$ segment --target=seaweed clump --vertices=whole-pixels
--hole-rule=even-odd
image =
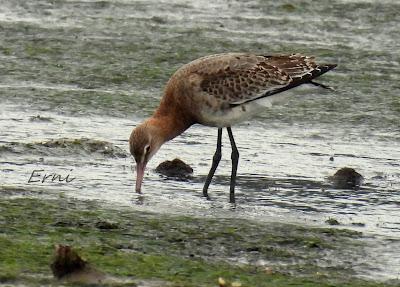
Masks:
[[[55,249],[55,256],[53,261],[50,266],[54,276],[55,277],[60,280],[64,280],[70,282],[78,282],[88,284],[95,284],[104,283],[108,277],[105,274],[97,270],[88,264],[88,262],[80,257],[77,252],[73,250],[70,246],[62,245],[57,245]]]
[[[181,160],[177,158],[173,159],[175,160],[169,161],[165,161],[158,165],[156,169],[156,173],[157,172],[164,175],[168,177],[172,177],[176,178],[183,179],[189,178],[192,174],[193,172],[193,168]]]
[[[351,189],[358,190],[361,185],[364,179],[362,175],[357,172],[352,168],[345,167],[340,169],[333,175],[333,176],[329,178],[335,188],[340,189]]]

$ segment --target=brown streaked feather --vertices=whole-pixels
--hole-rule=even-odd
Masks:
[[[265,56],[241,53],[228,53],[208,56],[196,60],[182,67],[172,78],[178,78],[185,74],[187,75],[196,74],[200,76],[201,80],[198,87],[200,91],[218,101],[234,106],[238,105],[287,90],[308,82],[331,69],[337,65],[319,65],[315,62],[313,57],[308,57],[297,54],[289,55]]]
[[[292,78],[300,77],[316,69],[319,66],[315,62],[313,57],[309,57],[298,54],[287,55],[266,56],[268,64],[275,66],[287,74]]]
[[[303,72],[299,72],[300,68],[299,67],[297,71],[295,67],[293,67],[293,70],[296,70],[296,73],[291,75],[292,81],[288,85],[273,90],[267,91],[262,95],[239,103],[231,103],[230,106],[235,106],[257,100],[262,98],[271,96],[285,91],[296,87],[300,85],[309,83],[310,84],[333,90],[333,88],[327,86],[319,83],[313,82],[312,80],[317,77],[323,74],[336,67],[336,64],[328,64],[318,65],[314,62],[311,62],[309,67],[308,73],[306,67],[308,66],[303,66]],[[315,67],[310,66],[315,64]]]

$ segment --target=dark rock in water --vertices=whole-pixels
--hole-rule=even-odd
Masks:
[[[60,245],[56,246],[54,259],[50,266],[54,276],[58,279],[63,280],[70,282],[89,284],[98,284],[105,283],[107,276],[103,273],[90,266],[87,261],[81,258],[76,251],[72,250],[71,246]]]
[[[362,183],[363,179],[363,176],[357,172],[352,168],[345,167],[340,169],[333,175],[333,176],[329,178],[335,188],[342,189],[358,189]]]
[[[326,224],[333,225],[340,225],[339,221],[334,218],[330,218],[324,222],[328,223]]]
[[[183,178],[187,178],[190,177],[193,172],[193,169],[188,165],[181,160],[177,158],[171,161],[165,161],[158,165],[156,169],[156,172],[165,175],[169,177]]]
[[[165,24],[167,23],[167,19],[166,19],[162,17],[156,16],[154,16],[150,19],[154,22],[158,24]]]
[[[352,226],[365,227],[366,225],[365,223],[355,222],[354,222],[350,224],[354,225]]]

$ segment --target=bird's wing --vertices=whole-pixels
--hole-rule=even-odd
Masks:
[[[199,59],[189,64],[186,69],[201,76],[200,88],[203,92],[216,99],[227,103],[232,106],[239,105],[278,93],[292,88],[305,83],[312,83],[311,80],[323,74],[336,66],[331,64],[319,65],[315,62],[313,57],[308,57],[296,54],[292,55],[264,56],[248,54],[233,53],[209,56]]]

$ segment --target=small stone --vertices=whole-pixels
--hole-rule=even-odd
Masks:
[[[260,252],[261,248],[257,246],[254,246],[246,248],[246,251],[249,252]]]
[[[365,227],[366,224],[364,223],[356,222],[352,222],[354,223],[350,223],[354,226]]]
[[[175,160],[169,161],[165,161],[158,165],[155,171],[166,176],[170,177],[183,178],[187,178],[191,176],[193,172],[193,170],[189,165],[185,163],[181,160],[177,158],[173,159]]]
[[[99,229],[109,230],[110,229],[118,229],[118,224],[112,222],[104,221],[101,221],[97,222],[95,226]]]
[[[328,223],[326,224],[333,225],[340,225],[339,221],[334,218],[330,218],[324,222]]]
[[[310,241],[306,242],[306,246],[309,248],[321,248],[320,244],[317,242],[313,240],[308,240]]]
[[[157,16],[154,16],[150,19],[153,21],[158,24],[163,24],[167,23],[167,20],[165,18]]]
[[[340,169],[331,177],[329,179],[333,184],[334,188],[341,189],[358,189],[362,183],[364,179],[362,175],[357,172],[352,168],[345,167]]]

